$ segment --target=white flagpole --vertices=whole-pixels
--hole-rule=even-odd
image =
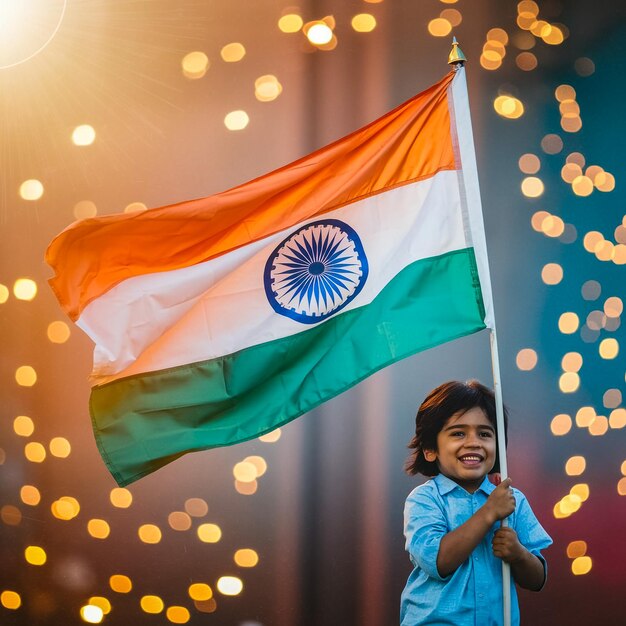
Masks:
[[[502,480],[508,478],[504,417],[498,350],[493,301],[478,177],[464,64],[466,60],[454,37],[452,50],[448,61],[454,68],[456,75],[452,83],[453,121],[456,132],[455,156],[460,159],[461,167],[459,171],[461,192],[464,214],[467,218],[465,226],[467,238],[473,243],[485,310],[485,323],[490,332],[490,339],[496,411],[496,424],[498,436],[498,452],[500,464],[500,472]],[[511,576],[509,564],[502,561],[503,587],[503,626],[511,626]],[[501,525],[508,526],[506,518]]]

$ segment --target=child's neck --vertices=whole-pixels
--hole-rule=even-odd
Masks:
[[[461,481],[453,477],[442,474],[450,480],[455,483],[466,491],[471,494],[475,493],[480,487],[483,483],[485,476],[476,479],[471,481]]]

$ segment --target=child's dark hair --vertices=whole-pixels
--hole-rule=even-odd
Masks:
[[[405,465],[406,472],[411,475],[420,474],[430,477],[438,474],[439,470],[436,461],[426,461],[423,450],[437,450],[437,437],[448,418],[457,413],[462,414],[476,407],[481,408],[495,429],[496,419],[495,397],[493,391],[476,380],[471,380],[466,382],[452,381],[444,383],[431,391],[419,408],[416,418],[416,429],[415,434],[408,447],[413,450]],[[496,449],[496,460],[493,468],[490,473],[499,472],[499,455]],[[504,411],[505,433],[505,444],[507,428],[507,412],[505,407]]]

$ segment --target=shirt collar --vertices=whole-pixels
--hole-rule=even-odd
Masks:
[[[452,480],[442,474],[438,474],[433,479],[436,484],[441,495],[445,495],[457,488],[461,489],[465,491],[462,487]],[[489,480],[486,475],[477,491],[482,491],[488,495],[496,488]]]

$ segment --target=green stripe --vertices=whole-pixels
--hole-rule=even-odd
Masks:
[[[301,333],[262,344],[216,359],[120,379],[93,389],[90,401],[92,420],[97,443],[103,458],[118,484],[125,485],[161,467],[187,452],[233,444],[257,437],[290,421],[349,388],[381,368],[420,351],[485,328],[484,314],[473,249],[467,249],[416,262],[399,273],[370,304],[338,315],[315,327],[304,329]]]

